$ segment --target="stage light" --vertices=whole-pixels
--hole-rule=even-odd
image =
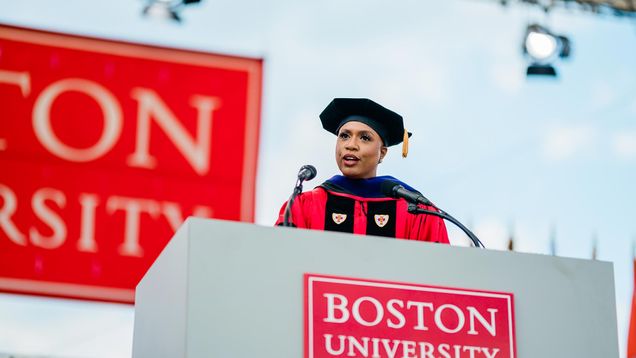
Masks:
[[[529,56],[530,56],[538,62],[546,61],[556,54],[557,46],[557,41],[555,37],[547,33],[535,31],[529,31],[526,37],[525,44],[526,50]]]
[[[523,53],[529,58],[530,62],[526,73],[528,76],[535,75],[550,76],[554,77],[558,74],[552,64],[558,58],[565,58],[569,57],[571,49],[570,42],[568,38],[564,36],[554,34],[546,28],[537,24],[528,25],[525,35],[523,45]]]
[[[542,76],[547,76],[556,77],[557,74],[555,69],[553,66],[549,65],[530,64],[527,68],[526,73],[527,76],[533,76],[537,75]]]
[[[561,48],[559,53],[559,57],[562,58],[568,58],[570,54],[571,50],[571,46],[570,41],[567,37],[563,36],[559,36],[557,37],[561,45]]]
[[[179,22],[182,20],[179,14],[180,8],[185,5],[196,3],[200,2],[202,0],[149,0],[145,6],[142,12],[144,16],[155,19],[164,20],[169,20]]]

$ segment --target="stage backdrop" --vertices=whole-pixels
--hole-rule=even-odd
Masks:
[[[12,27],[0,26],[0,287],[2,291],[133,303],[135,286],[183,220],[191,215],[252,222],[254,214],[255,178],[258,150],[262,60],[252,59],[94,39]]]

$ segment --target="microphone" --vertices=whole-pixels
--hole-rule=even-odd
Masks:
[[[293,191],[289,199],[285,210],[283,223],[282,224],[283,226],[290,227],[294,226],[292,221],[291,212],[292,207],[296,197],[302,193],[302,187],[303,181],[307,181],[313,179],[317,174],[316,168],[312,165],[303,165],[300,169],[297,177],[297,181]]]
[[[307,181],[312,179],[316,177],[317,172],[316,168],[312,165],[303,165],[300,169],[298,175],[298,179],[301,181]]]
[[[408,211],[409,213],[420,214],[428,214],[440,217],[451,222],[461,229],[469,238],[473,243],[475,247],[485,248],[482,242],[467,228],[459,221],[443,210],[438,208],[429,200],[420,193],[408,190],[398,183],[386,179],[381,185],[381,191],[385,196],[395,198],[402,198],[406,200],[410,203]],[[433,207],[435,210],[429,210],[417,207],[417,204],[422,204]]]
[[[421,194],[417,192],[410,191],[398,183],[389,180],[385,180],[381,185],[381,190],[384,195],[388,197],[397,198],[402,198],[413,204],[422,204],[434,207],[433,203]]]

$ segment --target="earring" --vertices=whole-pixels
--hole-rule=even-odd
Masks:
[[[378,162],[379,163],[377,164],[382,163],[382,158],[380,158]]]

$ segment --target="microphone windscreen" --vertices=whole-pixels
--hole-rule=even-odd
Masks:
[[[316,168],[312,165],[303,165],[300,170],[302,172],[304,170],[308,172],[308,175],[306,175],[306,179],[304,180],[310,180],[314,178],[317,174],[317,172]]]
[[[400,186],[400,184],[390,180],[385,180],[385,181],[381,183],[381,191],[385,196],[395,198],[396,194],[394,190],[396,187]]]

